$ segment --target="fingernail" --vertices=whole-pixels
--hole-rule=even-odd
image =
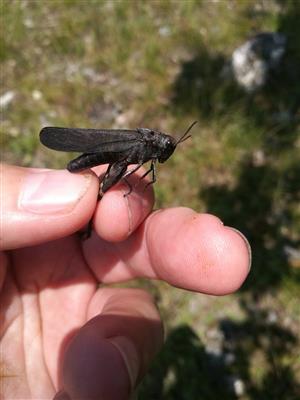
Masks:
[[[87,190],[92,175],[84,174],[72,174],[67,171],[61,170],[57,171],[49,170],[44,170],[42,171],[36,171],[32,172],[25,177],[23,181],[18,204],[19,208],[28,212],[39,214],[54,214],[52,213],[70,212]]]
[[[62,390],[58,392],[57,392],[53,399],[54,400],[71,400],[71,398],[68,394],[68,393],[63,390]]]
[[[112,344],[118,349],[123,359],[127,369],[132,389],[135,387],[139,372],[139,359],[137,350],[133,342],[126,337],[122,336],[118,336],[109,339]]]
[[[249,257],[249,263],[248,270],[250,271],[252,263],[252,252],[251,247],[248,240],[247,239],[244,234],[235,228],[231,227],[228,227],[231,229],[240,235],[240,236],[244,241],[246,245],[248,251]]]

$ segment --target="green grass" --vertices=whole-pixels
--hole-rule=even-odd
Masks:
[[[193,130],[193,139],[184,143],[167,163],[158,169],[158,181],[155,187],[157,200],[156,207],[183,205],[214,213],[228,225],[237,227],[249,237],[253,251],[253,268],[247,281],[238,294],[222,298],[203,296],[172,288],[163,283],[137,282],[155,294],[166,322],[167,344],[139,389],[138,399],[236,399],[232,386],[235,377],[243,379],[244,389],[241,399],[299,399],[300,321],[299,314],[300,260],[287,252],[287,248],[300,249],[300,131],[299,127],[300,5],[298,1],[269,0],[221,1],[198,0],[174,1],[82,1],[70,0],[16,1],[1,0],[1,94],[11,90],[15,93],[14,99],[2,112],[1,135],[3,161],[26,166],[63,168],[70,156],[41,148],[37,134],[44,125],[134,128],[140,126],[157,128],[179,137],[194,119],[200,122]],[[255,95],[248,96],[221,73],[233,49],[254,33],[267,30],[282,31],[288,36],[288,53],[279,84],[271,84]],[[234,359],[230,362],[226,361],[223,354]]]

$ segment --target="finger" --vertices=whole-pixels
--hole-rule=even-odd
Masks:
[[[163,338],[163,331],[158,312],[148,294],[142,290],[132,289],[100,289],[91,303],[88,312],[89,322],[76,333],[65,350],[63,361],[61,385],[62,389],[54,400],[69,398],[119,400],[128,399],[130,393],[147,369],[150,362],[162,344]]]
[[[1,193],[2,215],[2,226],[1,249],[9,249],[32,245],[59,238],[67,235],[76,231],[86,224],[91,217],[95,208],[98,189],[98,179],[91,171],[81,174],[73,174],[62,170],[58,171],[43,169],[24,168],[6,165],[1,165],[1,171],[2,189]]]
[[[105,282],[114,282],[139,277],[145,277],[164,280],[172,285],[191,290],[218,295],[230,293],[238,289],[245,279],[249,271],[251,260],[251,251],[248,242],[239,232],[223,225],[218,218],[208,214],[199,214],[188,208],[174,208],[160,211],[152,214],[139,229],[124,242],[117,244],[108,243],[96,237],[84,245],[85,258],[99,280]]]
[[[132,191],[128,194],[130,189],[124,181],[120,182],[105,193],[103,197],[97,206],[93,220],[94,229],[100,237],[110,242],[119,242],[124,240],[134,232],[137,227],[141,224],[151,211],[154,203],[154,196],[152,187],[145,188],[147,181],[146,179],[140,180],[140,178],[146,170],[143,168],[128,178]],[[103,171],[103,168],[96,168],[95,172]]]

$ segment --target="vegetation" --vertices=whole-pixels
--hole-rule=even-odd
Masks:
[[[16,0],[2,0],[1,95],[10,93],[10,100],[3,106],[1,128],[2,160],[26,166],[63,168],[70,157],[41,147],[38,140],[38,133],[43,125],[90,127],[151,127],[180,136],[194,119],[200,122],[193,130],[193,141],[187,141],[159,171],[156,187],[157,207],[183,205],[218,215],[228,225],[237,227],[249,238],[253,252],[252,270],[248,280],[237,294],[220,298],[209,297],[172,288],[161,282],[137,282],[156,294],[160,309],[166,321],[166,345],[139,389],[137,397],[144,400],[227,399],[300,399],[300,324],[299,301],[300,279],[300,83],[300,3],[296,0],[155,0],[151,1],[51,0],[36,1]],[[288,47],[280,74],[262,90],[251,95],[238,88],[226,73],[232,51],[252,35],[264,31],[280,31],[288,37]]]

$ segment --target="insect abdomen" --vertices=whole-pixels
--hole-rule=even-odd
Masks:
[[[99,165],[107,163],[108,163],[112,162],[103,157],[103,154],[99,153],[92,153],[88,154],[83,154],[73,160],[72,160],[68,163],[67,168],[70,172],[79,171],[80,171]]]

